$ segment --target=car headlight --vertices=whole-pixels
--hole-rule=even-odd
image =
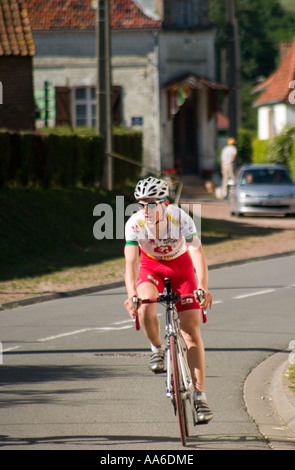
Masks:
[[[240,198],[243,199],[244,199],[250,196],[245,192],[243,190],[240,194]]]

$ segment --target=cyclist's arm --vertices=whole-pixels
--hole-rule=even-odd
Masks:
[[[138,261],[139,257],[138,246],[137,244],[127,244],[124,251],[125,259],[125,282],[127,293],[128,298],[125,303],[125,307],[132,317],[135,313],[132,301],[131,302],[132,297],[137,295],[137,291],[136,287],[138,268]]]
[[[198,288],[203,290],[205,293],[205,298],[202,303],[202,307],[205,309],[208,307],[212,308],[212,304],[213,298],[211,294],[208,290],[208,269],[203,250],[200,240],[195,236],[191,237],[193,238],[187,240],[189,251],[196,273],[198,281]]]

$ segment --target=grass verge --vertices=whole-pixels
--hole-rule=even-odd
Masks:
[[[291,384],[290,389],[293,393],[295,397],[295,364],[289,367],[288,378],[292,385]]]

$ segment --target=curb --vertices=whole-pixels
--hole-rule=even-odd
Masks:
[[[271,395],[273,403],[279,415],[284,421],[286,425],[291,431],[294,435],[294,445],[295,443],[295,396],[290,390],[290,383],[287,378],[287,372],[290,365],[289,360],[287,360],[274,372],[273,379],[271,385]]]
[[[119,281],[114,283],[96,286],[69,291],[64,292],[47,294],[40,296],[31,297],[26,299],[8,302],[0,304],[0,311],[19,307],[24,306],[32,305],[38,303],[72,297],[81,295],[85,295],[105,290],[116,288],[124,287],[125,283],[124,281]],[[242,259],[235,260],[217,264],[209,265],[208,267],[209,271],[215,269],[220,269],[232,266],[244,264],[259,261],[278,258],[288,256],[295,255],[295,251],[290,251],[286,252],[279,253],[257,257]]]
[[[289,389],[289,385],[284,375],[288,362],[286,358],[287,351],[281,351],[270,356],[253,369],[246,379],[244,386],[244,401],[249,415],[255,422],[263,436],[267,439],[272,450],[294,450],[295,440],[295,398]]]

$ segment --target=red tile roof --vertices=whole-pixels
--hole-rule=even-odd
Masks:
[[[45,30],[70,29],[79,29],[81,30],[94,29],[96,21],[96,10],[92,6],[96,4],[98,0],[24,0],[28,9],[32,30],[36,31]],[[115,29],[136,28],[153,28],[161,26],[161,22],[151,18],[144,13],[132,0],[110,0],[110,4],[111,28]]]
[[[262,83],[257,86],[254,90],[254,92],[261,92],[261,94],[254,104],[256,107],[264,105],[283,102],[287,102],[290,91],[289,85],[291,81],[295,79],[295,39],[290,47],[288,52],[281,62],[277,70],[271,75]]]
[[[221,112],[217,112],[216,114],[217,118],[217,126],[218,130],[220,130],[229,129],[230,125],[230,123],[229,118],[222,113]]]
[[[22,4],[21,0],[0,0],[0,56],[9,55],[33,56],[35,53],[35,47],[33,39],[29,20],[28,13]]]

